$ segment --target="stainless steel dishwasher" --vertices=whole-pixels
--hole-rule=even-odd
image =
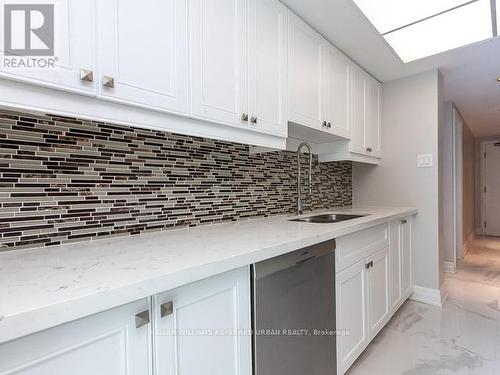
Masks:
[[[252,268],[253,320],[254,375],[336,375],[335,301],[335,239],[255,264]]]

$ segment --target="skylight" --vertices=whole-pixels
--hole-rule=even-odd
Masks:
[[[493,22],[500,18],[500,0],[378,0],[353,0],[398,55],[405,63],[484,40],[496,36],[496,28]],[[496,14],[492,14],[495,10],[495,1],[497,5]]]

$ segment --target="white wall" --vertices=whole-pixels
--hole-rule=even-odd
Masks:
[[[464,123],[463,130],[463,190],[463,241],[466,242],[475,232],[475,162],[476,156],[475,147],[476,141],[472,132],[468,126]]]
[[[355,205],[417,206],[419,210],[415,223],[414,271],[415,285],[439,290],[442,282],[441,263],[444,257],[444,248],[440,252],[439,237],[439,190],[440,186],[438,172],[438,129],[442,120],[441,91],[442,79],[439,71],[434,70],[418,75],[384,83],[382,96],[383,126],[382,144],[383,148],[383,163],[377,167],[355,164],[353,170],[353,199]],[[432,154],[434,163],[432,168],[416,168],[416,156],[421,153]]]

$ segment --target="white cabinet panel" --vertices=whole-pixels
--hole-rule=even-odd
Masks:
[[[248,33],[249,53],[248,63],[249,71],[249,110],[250,120],[254,117],[256,122],[250,122],[250,126],[264,132],[285,136],[287,132],[287,41],[287,10],[278,0],[249,0],[249,29]]]
[[[366,154],[365,145],[365,124],[366,120],[365,115],[365,79],[364,72],[359,67],[353,66],[352,71],[352,76],[351,87],[352,91],[351,96],[351,114],[352,118],[351,125],[351,134],[350,151],[355,153]]]
[[[336,275],[336,312],[337,330],[346,332],[337,336],[337,355],[339,374],[343,374],[347,370],[368,344],[370,339],[369,335],[368,276],[368,270],[366,267],[366,262],[359,262],[342,271]]]
[[[289,56],[288,60],[289,72],[289,98],[288,103],[289,121],[313,128],[322,129],[323,115],[322,105],[323,87],[323,66],[324,41],[318,34],[303,21],[289,11]]]
[[[369,276],[370,280],[369,281],[370,315],[369,319],[370,323],[370,336],[371,338],[375,337],[388,321],[390,317],[389,288],[389,248],[386,248],[375,255],[370,261]]]
[[[94,82],[81,80],[81,69],[85,69],[93,72],[94,79],[96,78],[95,45],[94,0],[54,0],[54,42],[55,64],[54,68],[7,68],[1,63],[0,76],[11,79],[19,80],[34,84],[70,91],[74,91],[82,94],[91,95],[95,94],[96,87]],[[3,31],[2,26],[2,34],[0,38],[1,50],[5,51]],[[47,2],[38,0],[28,2],[32,4],[46,4]],[[0,19],[4,20],[4,7],[0,6]]]
[[[247,6],[247,0],[189,0],[190,13],[189,17],[190,33],[190,94],[191,114],[195,117],[231,125],[247,125],[242,119],[242,113],[248,113],[247,92],[246,50]]]
[[[350,93],[351,89],[350,84],[350,64],[346,57],[332,46],[328,46],[325,58],[324,103],[324,117],[329,125],[328,130],[338,135],[348,138],[350,137]]]
[[[154,339],[156,346],[155,357],[156,375],[172,375],[176,374],[189,375],[209,374],[228,375],[251,375],[251,338],[248,334],[250,327],[250,298],[249,269],[245,267],[158,295],[155,299],[155,312],[156,334]],[[162,304],[171,303],[165,309],[170,311],[162,314]]]
[[[183,0],[143,0],[140,7],[133,0],[98,0],[97,4],[98,26],[98,49],[100,68],[98,83],[100,97],[155,109],[187,114],[187,2]],[[104,77],[114,78],[114,88],[103,85]]]
[[[402,287],[402,253],[400,243],[400,232],[401,226],[400,221],[394,221],[390,223],[390,280],[391,312],[395,313],[399,308],[403,302]]]
[[[138,328],[136,326],[136,314],[149,311],[149,300],[146,299],[98,314],[31,335],[5,344],[0,345],[0,375],[52,375],[56,374],[91,375],[148,375],[152,373],[151,324],[146,324]]]
[[[401,223],[401,236],[400,240],[401,242],[402,266],[402,294],[404,299],[408,298],[413,291],[413,284],[412,251],[413,251],[412,246],[413,237],[412,239],[413,229],[413,220],[412,216],[402,220]]]
[[[366,80],[366,111],[365,134],[365,146],[367,151],[367,155],[377,157],[381,157],[381,88],[379,83],[369,76]]]

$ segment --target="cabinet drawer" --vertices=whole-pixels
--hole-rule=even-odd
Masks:
[[[336,273],[351,265],[362,260],[368,256],[388,246],[389,246],[388,231],[388,224],[381,224],[337,239],[336,260]]]

